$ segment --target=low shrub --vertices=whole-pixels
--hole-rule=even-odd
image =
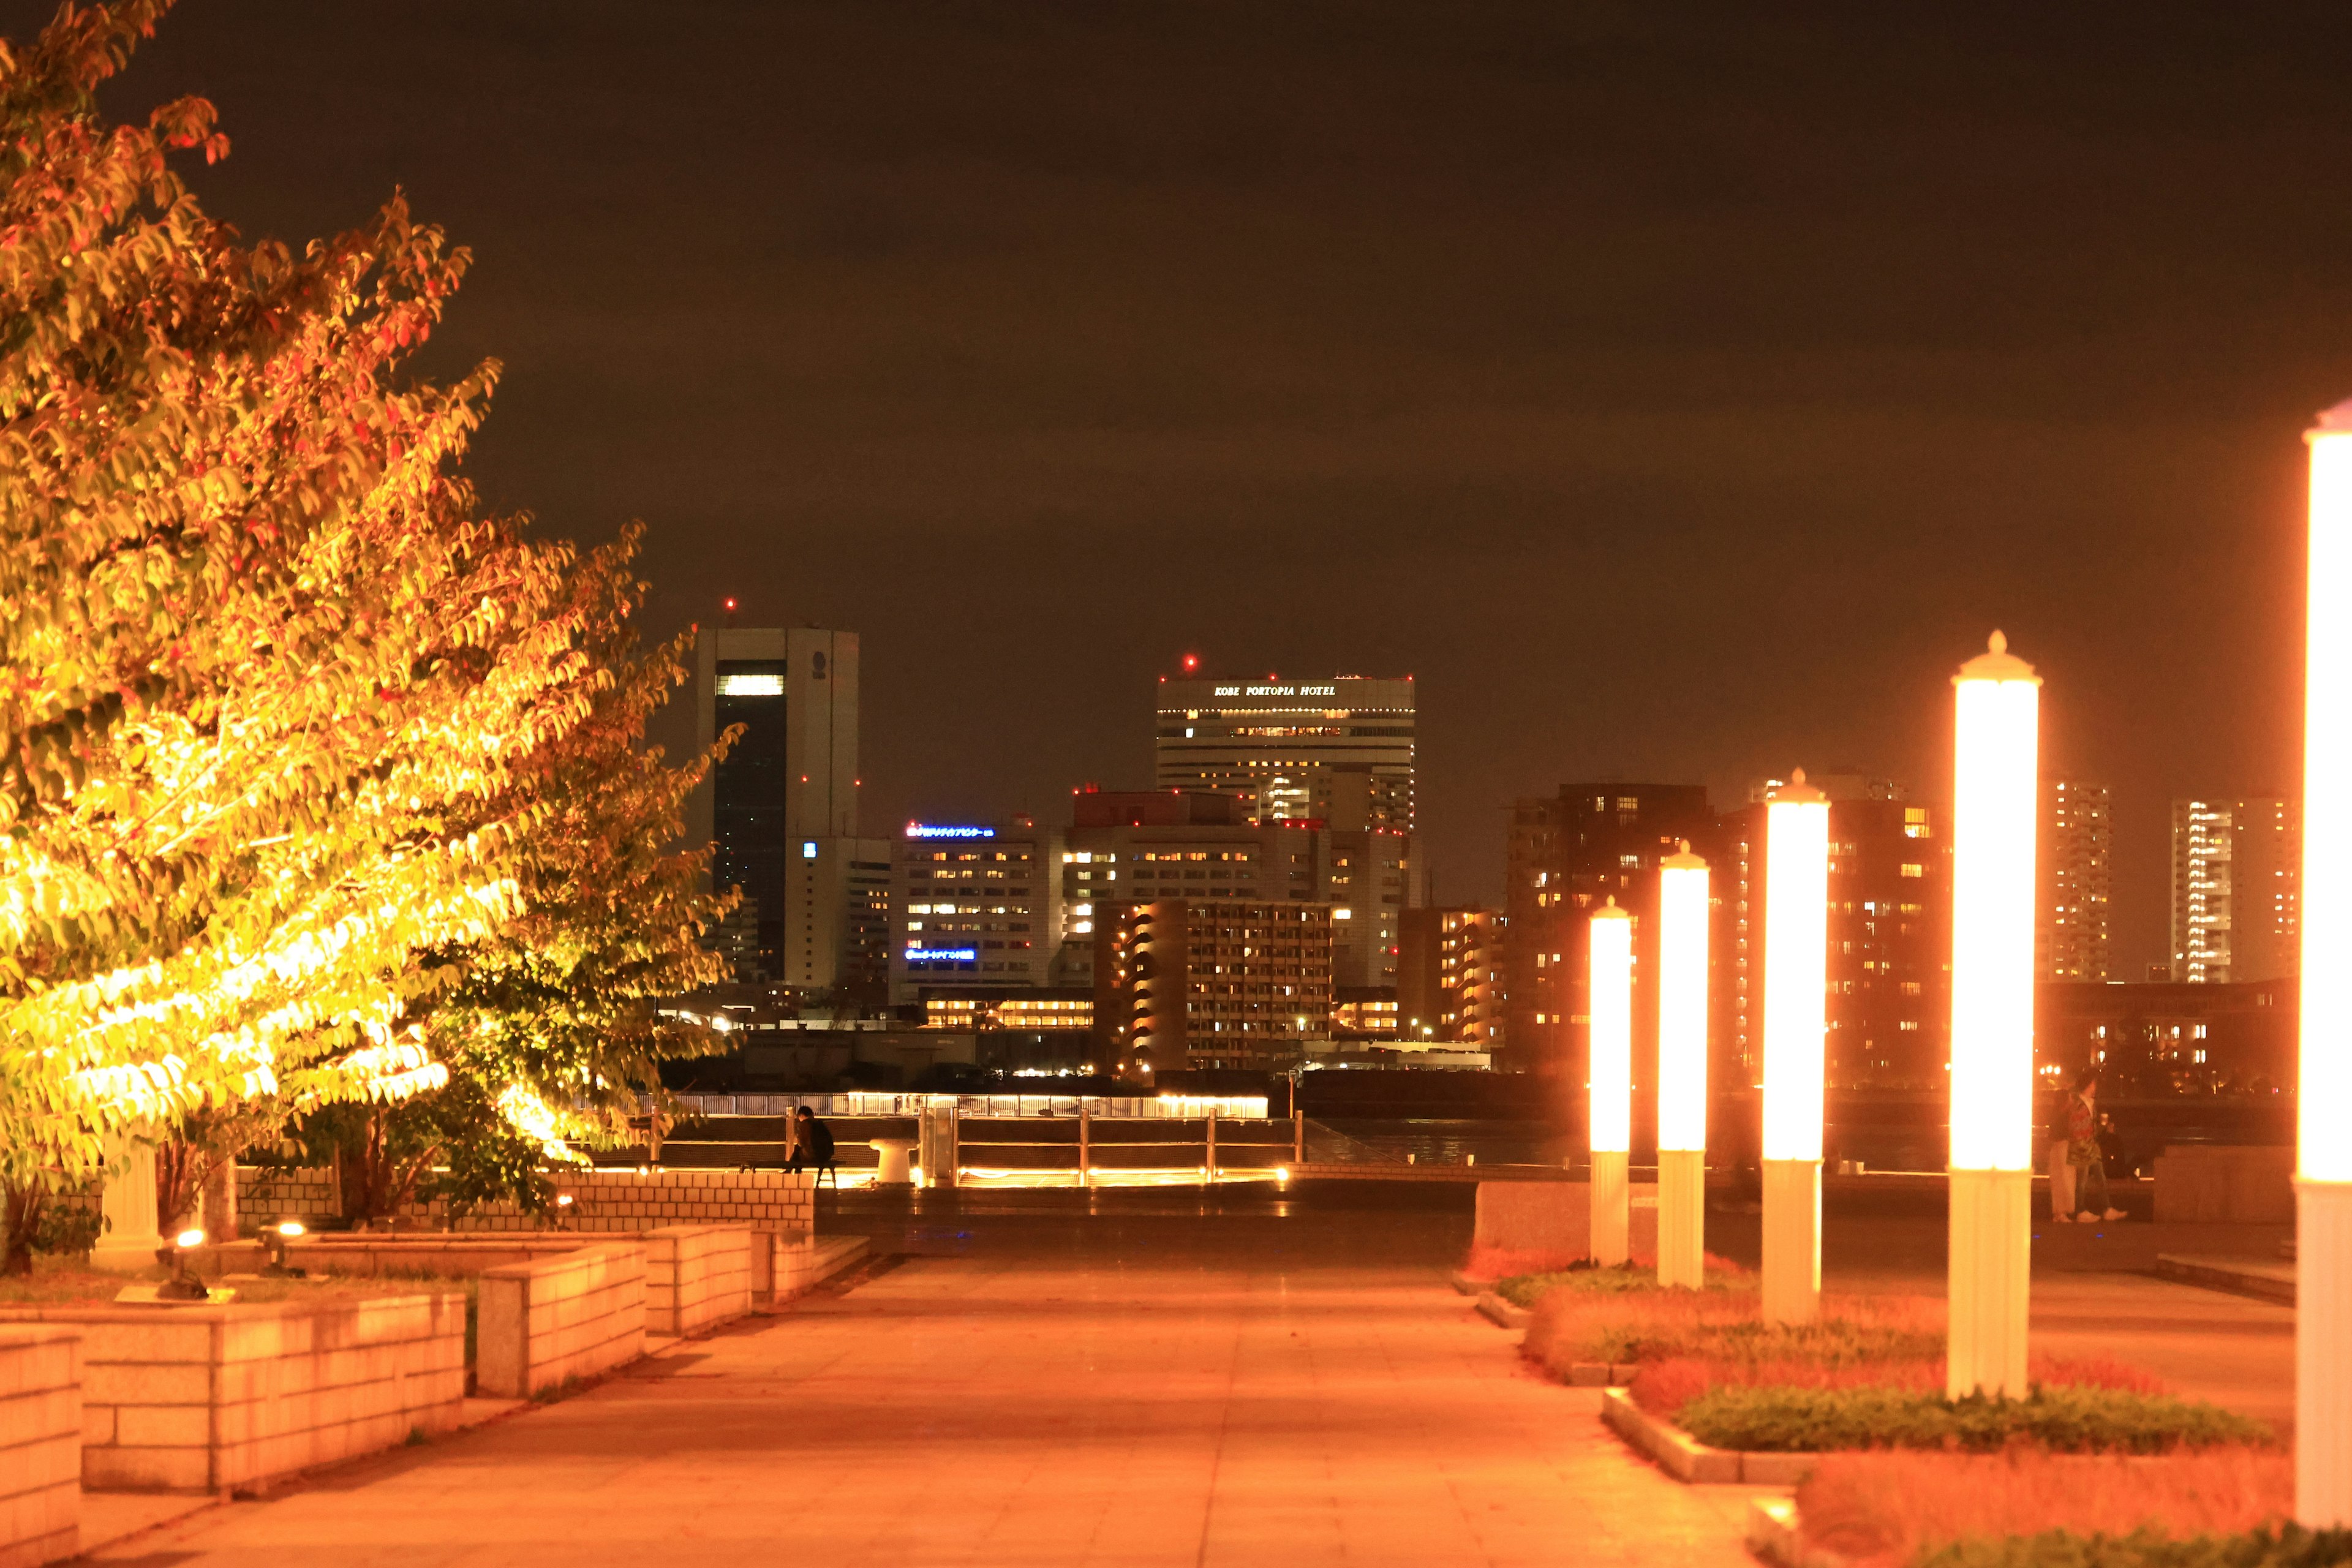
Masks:
[[[1761,1321],[1755,1294],[1746,1290],[1618,1292],[1555,1289],[1538,1298],[1524,1345],[1525,1352],[1559,1376],[1578,1363],[1644,1363],[1683,1358],[1725,1363],[1786,1362],[1834,1365],[1940,1357],[1944,1348],[1942,1303],[1916,1297],[1832,1297],[1825,1301],[1822,1319],[1803,1326],[1768,1326]]]
[[[2293,1499],[2292,1458],[2282,1449],[2223,1447],[2151,1458],[2054,1454],[2021,1447],[1985,1457],[1885,1450],[1833,1455],[1822,1459],[1796,1491],[1801,1528],[1808,1543],[1850,1558],[1861,1568],[1899,1568],[1929,1556],[1942,1568],[2051,1568],[2170,1561],[2109,1554],[2091,1544],[2152,1533],[2169,1542],[2201,1536],[2241,1536],[2284,1519]],[[2032,1539],[2062,1532],[2077,1554]]]
[[[2266,1444],[2274,1438],[2269,1426],[2210,1405],[2128,1390],[2079,1386],[2040,1387],[2022,1399],[1999,1400],[1976,1395],[1952,1402],[1935,1388],[1892,1386],[1812,1386],[1759,1383],[1714,1385],[1680,1406],[1674,1420],[1697,1440],[1714,1447],[1748,1450],[1808,1452],[1878,1447],[1954,1449],[1981,1454],[2023,1441],[2056,1451],[2152,1454],[2224,1444]]]
[[[1945,1387],[1946,1365],[1940,1351],[1935,1355],[1908,1360],[1837,1359],[1735,1359],[1721,1357],[1681,1356],[1643,1364],[1633,1380],[1630,1394],[1643,1409],[1674,1420],[1685,1406],[1714,1387],[1739,1385],[1770,1385],[1822,1389],[1884,1387],[1934,1394]],[[2160,1382],[2144,1372],[2105,1358],[2071,1359],[2034,1356],[2029,1362],[2030,1379],[2037,1386],[2094,1388],[2159,1396],[2167,1391]]]
[[[2147,1530],[2125,1536],[2083,1536],[2061,1531],[2019,1539],[1975,1539],[1958,1542],[1916,1559],[1917,1568],[2327,1568],[2352,1563],[2352,1531],[2313,1531],[2292,1524],[2232,1535],[2204,1535],[2178,1540]]]
[[[1514,1305],[1529,1309],[1549,1290],[1565,1289],[1603,1293],[1654,1292],[1684,1289],[1662,1287],[1658,1282],[1654,1259],[1635,1258],[1624,1264],[1604,1266],[1581,1258],[1562,1268],[1509,1275],[1495,1281],[1495,1291]],[[1753,1291],[1757,1283],[1753,1273],[1727,1261],[1708,1255],[1704,1263],[1706,1291]]]

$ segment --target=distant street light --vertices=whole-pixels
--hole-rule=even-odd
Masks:
[[[1660,1284],[1697,1289],[1703,1286],[1705,1183],[1707,1121],[1710,892],[1707,862],[1691,852],[1685,840],[1678,852],[1661,860],[1659,945],[1658,1194],[1658,1276]]]
[[[1799,1324],[1815,1321],[1820,1305],[1820,1232],[1826,1019],[1828,802],[1798,768],[1788,784],[1774,790],[1768,805],[1763,1014],[1762,1168],[1763,1188],[1761,1310],[1767,1322]]]
[[[2306,650],[2300,1048],[2298,1101],[2295,1515],[2314,1529],[2352,1527],[2352,1021],[2331,984],[2352,960],[2352,401],[2326,411],[2311,433]]]
[[[1952,1031],[1948,1223],[1948,1393],[1955,1399],[1974,1393],[2021,1398],[2026,1394],[2034,1068],[2032,1060],[2039,679],[1996,629],[1985,653],[1968,661],[1957,674],[1953,863]]]
[[[1612,900],[1591,919],[1589,947],[1589,1135],[1591,1158],[1590,1247],[1594,1261],[1605,1265],[1624,1264],[1630,1251],[1630,1200],[1629,1173],[1632,1048],[1632,917]]]

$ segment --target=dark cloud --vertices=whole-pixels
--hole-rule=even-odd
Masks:
[[[118,110],[195,89],[219,103],[236,153],[199,187],[247,230],[302,237],[353,221],[396,184],[479,257],[433,363],[498,353],[510,371],[474,468],[491,495],[586,538],[644,516],[665,626],[738,593],[755,617],[852,626],[866,638],[866,772],[876,815],[1049,805],[1078,780],[1147,777],[1151,678],[1187,647],[1232,670],[1414,672],[1423,690],[1425,819],[1444,895],[1497,892],[1504,801],[1597,771],[1738,784],[1797,761],[1886,771],[1941,794],[1947,673],[1998,622],[2048,674],[2053,758],[2119,789],[2123,955],[2144,963],[2162,945],[2165,800],[2175,792],[2273,788],[2297,776],[2300,433],[2310,411],[2351,392],[2352,14],[2332,6],[1303,5],[657,4],[190,0],[116,94]]]

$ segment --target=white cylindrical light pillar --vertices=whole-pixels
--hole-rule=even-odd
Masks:
[[[1806,1323],[1818,1317],[1820,1300],[1820,1207],[1825,1073],[1829,804],[1798,769],[1789,784],[1774,790],[1768,804],[1763,1016],[1762,1164],[1763,1190],[1761,1307],[1766,1322]]]
[[[1611,899],[1591,920],[1589,933],[1589,1137],[1591,1159],[1590,1248],[1593,1260],[1605,1266],[1626,1263],[1630,1249],[1629,1154],[1631,1142],[1633,919]]]
[[[2352,1142],[2343,1131],[2352,1118],[2352,1021],[2328,984],[2352,962],[2352,401],[2327,410],[2309,435],[2310,464],[2305,707],[2300,1046],[2298,1098],[2295,1516],[2314,1529],[2352,1527]]]
[[[1658,1278],[1661,1285],[1699,1289],[1704,1283],[1705,1176],[1709,1087],[1708,1038],[1710,891],[1708,867],[1685,843],[1661,862],[1659,910],[1658,1158]]]
[[[1948,1394],[2023,1397],[2026,1394],[2033,1110],[2033,1011],[2039,679],[1996,629],[1985,653],[1967,662],[1957,675],[1953,861],[1952,1035],[1950,1062]]]

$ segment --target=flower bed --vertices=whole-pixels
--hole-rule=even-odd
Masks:
[[[2292,1462],[2276,1448],[2220,1447],[2152,1459],[2049,1454],[2021,1447],[1986,1457],[1885,1451],[1825,1457],[1797,1491],[1797,1527],[1805,1547],[1843,1556],[1856,1568],[2305,1568],[2352,1562],[2352,1534],[2274,1533],[2293,1502]]]
[[[1572,1364],[1695,1361],[1710,1367],[1775,1363],[1828,1366],[1927,1360],[1943,1354],[1942,1304],[1919,1298],[1881,1297],[1829,1298],[1821,1321],[1794,1329],[1762,1324],[1756,1293],[1736,1284],[1724,1289],[1552,1289],[1538,1298],[1525,1343],[1525,1353],[1558,1376]]]
[[[1810,1453],[1878,1447],[1992,1452],[2021,1442],[2058,1452],[2151,1454],[2228,1445],[2260,1445],[2273,1439],[2268,1426],[2212,1405],[2131,1389],[2042,1384],[2022,1399],[1948,1398],[1941,1390],[1887,1385],[1809,1386],[1753,1383],[1712,1387],[1668,1414],[1677,1426],[1709,1447],[1747,1451]]]

